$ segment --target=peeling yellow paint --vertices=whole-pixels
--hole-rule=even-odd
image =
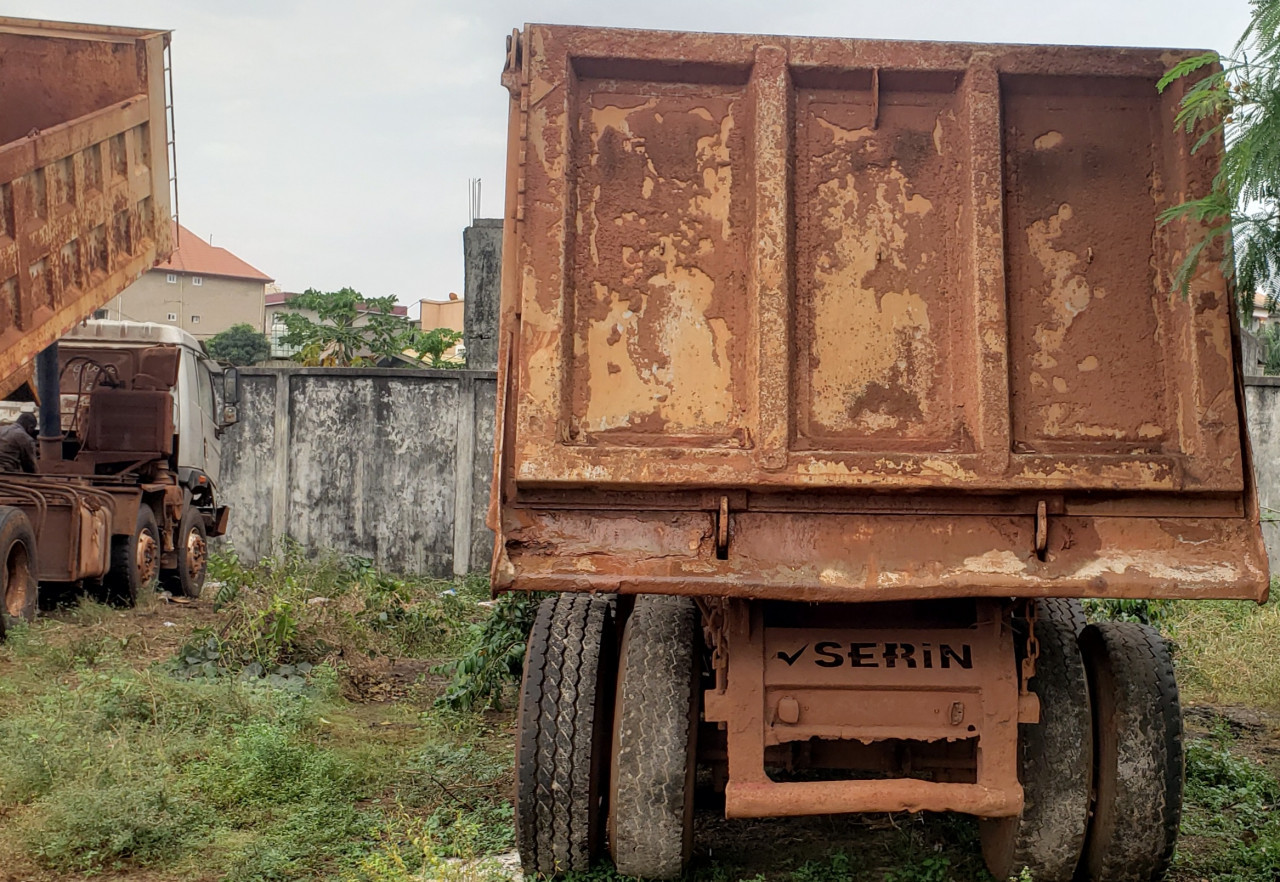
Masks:
[[[1034,139],[1033,145],[1035,150],[1049,150],[1062,144],[1064,140],[1064,136],[1059,132],[1055,131],[1050,131]]]
[[[1078,370],[1082,372],[1090,372],[1096,370],[1099,365],[1099,361],[1095,356],[1091,355],[1083,359],[1077,366]]]
[[[730,222],[730,204],[732,184],[732,169],[728,146],[733,124],[732,115],[726,114],[720,122],[719,135],[700,138],[697,144],[697,156],[702,172],[702,184],[709,194],[696,196],[691,203],[692,210],[720,223],[722,239],[728,240],[732,233]],[[710,115],[703,107],[694,109],[706,112],[710,122]]]
[[[913,224],[905,219],[932,211],[932,203],[920,193],[910,193],[910,181],[896,165],[885,168],[867,168],[857,180],[852,174],[820,184],[815,205],[827,206],[820,225],[831,234],[834,246],[814,263],[814,322],[811,414],[820,425],[839,431],[885,432],[897,429],[902,421],[902,408],[889,412],[875,404],[859,405],[873,383],[891,395],[905,395],[914,400],[921,419],[926,419],[931,409],[936,344],[925,298],[908,288],[900,291],[878,291],[868,278],[883,260],[900,270],[909,270],[906,260],[925,262],[934,243],[909,239]]]
[[[816,122],[830,133],[836,144],[850,144],[859,142],[875,134],[875,130],[869,126],[856,129],[845,129],[821,117],[817,117]]]

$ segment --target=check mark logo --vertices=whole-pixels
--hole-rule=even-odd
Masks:
[[[789,655],[783,651],[777,652],[777,657],[781,659],[791,666],[797,661],[807,648],[808,644],[807,643],[793,654]]]

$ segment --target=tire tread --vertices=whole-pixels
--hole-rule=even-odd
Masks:
[[[1095,705],[1104,710],[1113,702],[1097,693],[1109,678],[1114,692],[1113,718],[1108,722],[1099,716],[1096,725],[1113,725],[1116,733],[1116,757],[1098,756],[1099,774],[1115,778],[1115,809],[1105,815],[1097,811],[1086,848],[1086,868],[1095,879],[1144,882],[1166,878],[1173,858],[1181,816],[1184,767],[1182,715],[1172,662],[1165,640],[1150,626],[1128,622],[1104,622],[1091,625],[1081,637],[1091,666],[1091,686],[1095,692]]]
[[[589,869],[599,838],[598,777],[592,775],[601,760],[597,753],[601,701],[597,689],[609,687],[601,681],[602,662],[612,650],[609,639],[614,613],[612,598],[579,594],[560,594],[541,602],[529,639],[521,692],[520,729],[518,739],[516,833],[524,873],[546,875]]]

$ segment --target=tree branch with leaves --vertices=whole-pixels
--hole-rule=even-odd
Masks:
[[[445,360],[443,355],[462,338],[460,333],[449,329],[419,330],[405,316],[395,313],[397,305],[394,296],[366,297],[349,287],[331,293],[310,289],[289,299],[286,304],[293,309],[315,313],[314,319],[299,312],[282,313],[279,317],[287,329],[280,342],[297,349],[294,359],[308,366],[371,366],[390,359],[399,361],[404,357],[428,359],[431,367],[452,367],[456,365]]]
[[[1188,58],[1173,67],[1157,84],[1162,92],[1178,79],[1195,78],[1184,94],[1175,122],[1196,137],[1193,152],[1222,139],[1225,146],[1221,165],[1208,194],[1166,210],[1160,218],[1165,222],[1182,219],[1204,225],[1206,234],[1191,247],[1176,277],[1184,296],[1207,248],[1222,243],[1222,273],[1235,281],[1242,321],[1251,322],[1254,292],[1264,294],[1272,311],[1280,298],[1280,0],[1253,0],[1250,23],[1229,57],[1211,52]]]

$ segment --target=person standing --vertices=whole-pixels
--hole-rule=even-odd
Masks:
[[[17,472],[34,473],[36,469],[36,455],[37,419],[33,413],[21,413],[15,422],[0,428],[0,472]]]

